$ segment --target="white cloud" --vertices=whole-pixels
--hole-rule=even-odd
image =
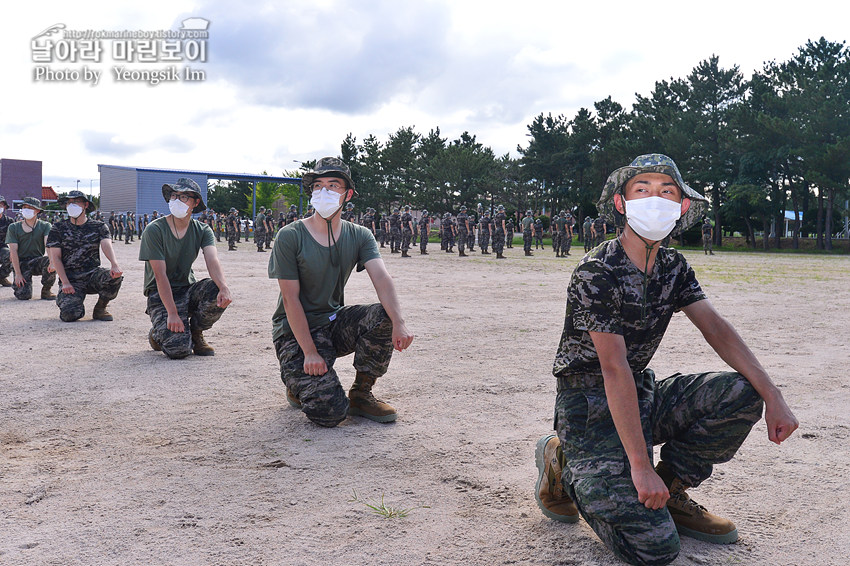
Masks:
[[[657,80],[684,77],[702,60],[717,53],[724,68],[738,64],[745,76],[768,60],[786,60],[808,39],[844,40],[847,31],[842,17],[823,17],[836,11],[835,4],[814,0],[804,5],[775,1],[769,7],[721,0],[708,6],[661,0],[645,6],[631,2],[579,3],[548,0],[505,1],[427,0],[413,2],[310,0],[232,3],[221,0],[149,0],[145,2],[62,2],[52,0],[17,7],[21,14],[0,21],[0,51],[4,72],[4,118],[0,128],[1,157],[43,160],[46,182],[97,178],[97,163],[252,172],[280,173],[300,161],[338,152],[343,137],[351,131],[360,141],[372,132],[381,140],[399,128],[412,125],[423,134],[436,127],[451,140],[467,130],[500,155],[526,143],[526,126],[539,112],[570,115],[610,95],[628,109],[636,93],[648,94]],[[123,30],[177,29],[187,16],[209,19],[209,62],[198,66],[207,73],[206,81],[196,84],[118,84],[109,76],[110,60],[100,65],[106,75],[97,86],[34,82],[29,39],[52,24],[65,23],[68,29]]]

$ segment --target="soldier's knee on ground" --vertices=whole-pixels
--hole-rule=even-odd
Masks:
[[[22,287],[15,287],[14,291],[14,295],[16,299],[21,300],[30,300],[32,297],[32,285],[25,285]]]
[[[331,428],[336,426],[347,418],[349,402],[343,391],[340,388],[341,396],[337,395],[330,399],[318,400],[314,399],[306,400],[301,399],[302,403],[302,410],[310,421],[321,426]]]
[[[165,355],[171,359],[181,359],[186,357],[192,353],[192,347],[191,336],[187,333],[181,333],[179,334],[171,333],[168,337],[159,341],[162,350]]]
[[[73,322],[78,320],[83,317],[85,313],[84,308],[67,308],[60,311],[60,320],[67,322]]]

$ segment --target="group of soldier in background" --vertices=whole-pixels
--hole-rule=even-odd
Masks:
[[[436,225],[442,251],[455,254],[455,246],[459,256],[465,257],[474,251],[477,242],[481,254],[488,255],[494,252],[499,260],[504,258],[504,248],[512,248],[516,226],[513,218],[508,216],[503,205],[495,206],[495,215],[479,204],[477,214],[470,214],[466,205],[460,206],[457,216],[447,212],[439,216],[423,209],[416,220],[409,205],[393,208],[390,215],[381,215],[373,207],[368,207],[360,218],[359,223],[373,233],[381,248],[390,247],[390,253],[400,253],[402,257],[409,257],[410,248],[419,241],[420,255],[428,255],[427,246],[432,227]],[[569,256],[575,230],[575,220],[570,212],[563,210],[552,218],[549,230],[556,258]],[[543,250],[543,239],[547,231],[539,214],[536,218],[529,209],[519,223],[523,236],[525,256],[532,256],[532,246]],[[586,251],[604,241],[607,227],[603,219],[588,218],[585,223],[586,229],[582,235]],[[357,222],[353,203],[348,203],[345,210],[341,215],[342,219]]]

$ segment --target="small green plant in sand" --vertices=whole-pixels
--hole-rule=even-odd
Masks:
[[[360,503],[370,509],[372,513],[379,515],[385,518],[406,518],[411,511],[420,508],[428,508],[428,506],[419,506],[408,508],[399,508],[388,506],[384,503],[384,496],[382,493],[380,503],[370,503],[362,499],[360,499],[355,490],[352,490],[352,497],[348,502],[353,502]]]

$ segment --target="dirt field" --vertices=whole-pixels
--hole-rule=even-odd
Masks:
[[[5,369],[0,377],[0,565],[176,564],[466,565],[470,564],[619,565],[584,522],[569,526],[549,521],[538,511],[533,497],[535,440],[551,430],[555,383],[550,370],[563,322],[566,285],[578,256],[557,260],[549,249],[527,259],[520,248],[505,250],[509,259],[448,256],[431,243],[429,256],[383,256],[397,284],[408,326],[417,335],[409,351],[395,354],[388,374],[376,385],[376,393],[398,409],[398,422],[386,426],[354,417],[334,429],[320,429],[287,405],[269,333],[278,287],[266,277],[268,256],[243,243],[237,253],[218,248],[235,302],[206,336],[217,356],[173,361],[149,349],[138,245],[115,244],[126,282],[110,308],[115,322],[91,321],[90,312],[77,323],[61,323],[52,301],[17,302],[8,288],[0,289],[0,331]],[[850,350],[847,345],[850,257],[686,253],[708,295],[743,335],[783,391],[802,425],[781,448],[769,443],[762,420],[736,457],[692,494],[700,503],[737,521],[740,542],[720,548],[685,537],[677,565],[845,565],[850,547],[850,412]],[[676,315],[653,364],[657,374],[725,368],[682,314]],[[377,300],[365,272],[353,275],[345,296],[349,304]],[[354,491],[363,502],[410,510],[406,518],[383,518],[352,498]],[[336,363],[345,387],[354,379],[349,357]],[[200,258],[195,273],[206,272]]]

